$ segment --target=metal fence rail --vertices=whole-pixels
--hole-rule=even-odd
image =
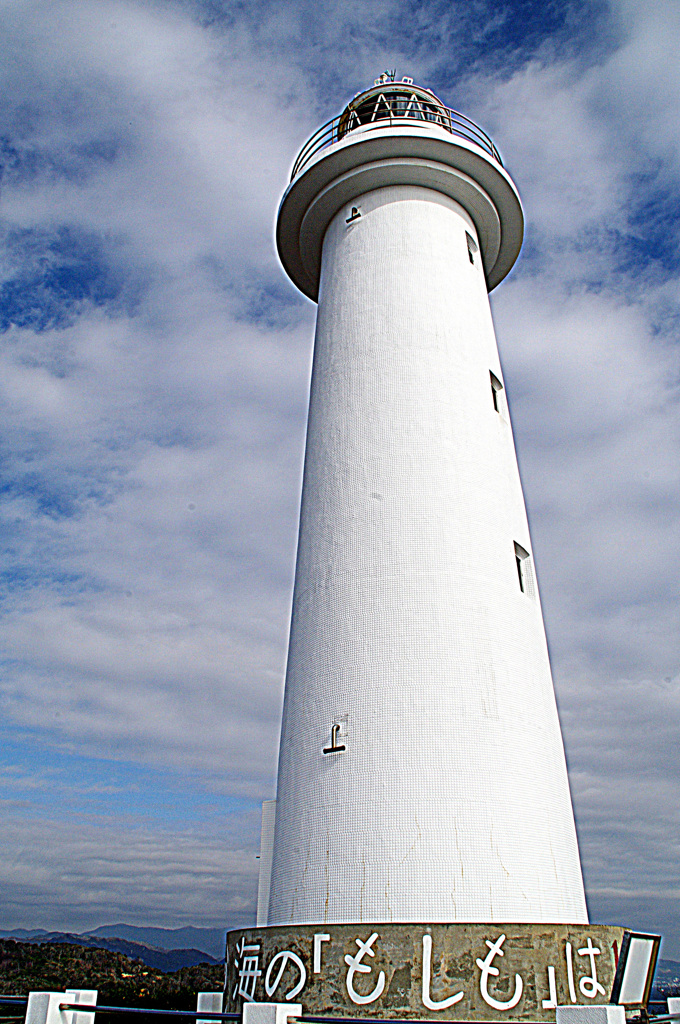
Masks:
[[[72,1010],[81,1013],[104,1013],[153,1015],[171,1017],[187,1017],[197,1019],[208,1019],[217,1021],[224,1020],[230,1020],[237,1021],[241,1019],[241,1013],[224,1013],[207,1010],[173,1010],[153,1008],[121,1007],[109,1006],[100,1004],[92,1005],[77,1003],[60,1003],[60,1010]]]
[[[213,1021],[241,1021],[241,1013],[224,1013],[207,1010],[177,1010],[137,1007],[110,1006],[97,1003],[93,1005],[65,1002],[58,1005],[61,1012],[70,1010],[82,1013],[132,1014],[144,1016],[152,1015],[168,1017],[197,1019]],[[304,1014],[294,1019],[302,1024],[405,1024],[404,1019],[346,1017],[310,1016]],[[24,1009],[28,1002],[28,997],[19,995],[5,996],[0,995],[0,1005],[14,1006],[18,1009]],[[680,1012],[670,1014],[648,1015],[649,1024],[666,1024],[673,1021],[680,1021]],[[438,1022],[419,1019],[417,1024],[438,1024]],[[21,1019],[16,1014],[9,1020]]]

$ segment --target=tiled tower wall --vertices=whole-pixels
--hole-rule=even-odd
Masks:
[[[480,255],[470,262],[466,232],[476,241],[474,224],[456,201],[417,185],[380,188],[353,201],[361,216],[350,221],[350,205],[336,214],[325,235],[312,382],[298,554],[279,769],[269,924],[379,921],[587,922],[587,915],[567,775],[538,595],[526,562],[524,592],[520,589],[515,545],[532,552],[507,407],[501,395],[495,410],[489,373],[502,378]],[[334,723],[343,752],[327,754]]]

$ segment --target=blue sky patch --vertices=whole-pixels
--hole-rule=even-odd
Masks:
[[[12,275],[0,285],[0,330],[5,331],[12,326],[42,331],[69,325],[79,308],[85,303],[98,307],[121,308],[135,307],[138,297],[138,284],[131,287],[129,278],[122,267],[111,262],[103,238],[95,234],[76,227],[64,225],[54,229],[42,228],[33,230],[9,228],[3,240]]]
[[[120,142],[113,138],[96,138],[83,143],[74,144],[61,150],[55,150],[3,136],[0,140],[0,178],[4,186],[33,183],[37,180],[48,181],[63,178],[76,184],[83,184],[105,166],[112,164],[120,153]]]

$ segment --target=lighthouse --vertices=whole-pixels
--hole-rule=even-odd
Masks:
[[[258,914],[259,924],[299,924],[349,921],[588,922],[568,780],[527,520],[488,294],[511,270],[522,244],[523,218],[519,195],[492,142],[479,127],[409,80],[384,76],[311,139],[298,158],[278,214],[277,241],[282,265],[301,292],[318,302],[296,571],[281,737],[276,801],[265,807]]]
[[[523,239],[523,214],[517,190],[491,140],[477,125],[410,80],[386,73],[311,137],[297,158],[277,216],[277,243],[282,265],[299,290],[318,304],[276,798],[263,806],[256,926],[227,934],[225,990],[229,1012],[242,1011],[246,1024],[312,1014],[312,1019],[539,1024],[622,1024],[625,1006],[646,1007],[660,938],[588,922],[570,793],[523,495],[488,296],[515,264]]]

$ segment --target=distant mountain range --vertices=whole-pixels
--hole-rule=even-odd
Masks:
[[[189,927],[177,929],[149,928],[121,924],[103,926],[86,933],[49,932],[44,929],[17,929],[0,931],[0,938],[11,938],[28,943],[56,942],[106,949],[124,954],[132,959],[139,959],[148,966],[165,972],[169,972],[203,963],[214,965],[224,962],[225,930]]]
[[[188,927],[173,929],[134,926],[121,923],[101,927],[85,933],[49,932],[43,929],[26,929],[0,930],[0,938],[11,938],[28,943],[53,942],[107,949],[141,961],[148,966],[164,972],[170,972],[204,963],[215,965],[223,963],[224,959],[226,933],[224,929]],[[659,994],[671,988],[680,990],[680,962],[659,959],[656,970],[654,989]]]
[[[123,1007],[140,1007],[157,1009],[194,1010],[197,992],[220,992],[224,982],[224,966],[203,963],[169,972],[151,967],[138,959],[131,959],[124,954],[103,948],[53,942],[29,943],[12,938],[0,938],[0,992],[20,995],[32,992],[57,992],[74,987],[97,990],[99,1004]],[[157,1018],[143,1017],[148,1022]]]
[[[654,980],[654,989],[661,992],[671,989],[680,991],[680,962],[669,960],[658,959]]]

